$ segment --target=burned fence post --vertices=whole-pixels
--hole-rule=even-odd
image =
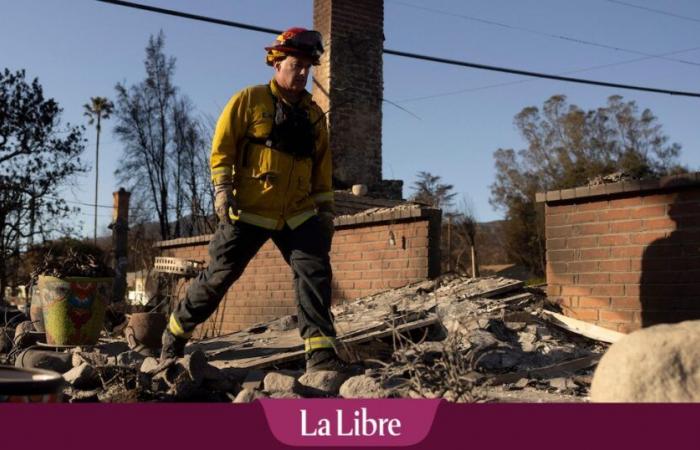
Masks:
[[[121,187],[118,192],[113,192],[114,206],[112,223],[108,226],[112,231],[112,244],[113,266],[115,273],[112,302],[115,303],[120,303],[124,302],[126,291],[126,276],[128,265],[128,214],[130,193]]]

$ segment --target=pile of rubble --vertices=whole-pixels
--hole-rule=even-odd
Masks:
[[[524,287],[522,282],[496,277],[473,279],[452,275],[442,277],[337,305],[334,309],[342,357],[353,363],[349,373],[321,372],[305,374],[303,346],[296,329],[296,317],[287,316],[231,334],[193,342],[186,347],[186,357],[163,369],[152,351],[132,351],[122,338],[103,338],[98,345],[88,348],[59,349],[35,345],[29,325],[16,326],[14,339],[9,341],[10,327],[1,330],[0,347],[0,364],[9,363],[20,366],[46,368],[62,373],[66,381],[65,398],[69,402],[194,401],[248,402],[260,397],[281,398],[321,397],[367,398],[424,397],[463,402],[506,401],[585,401],[589,390],[592,370],[607,347],[606,343],[583,336],[565,324],[555,321],[541,289]]]

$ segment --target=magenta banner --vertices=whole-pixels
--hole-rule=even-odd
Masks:
[[[176,450],[276,449],[354,447],[430,449],[518,449],[523,448],[581,450],[595,448],[627,448],[642,449],[697,448],[697,421],[700,416],[700,405],[690,404],[619,405],[591,404],[458,404],[421,400],[331,400],[270,400],[245,404],[0,404],[0,449],[52,449],[56,448],[114,450],[146,448]],[[306,410],[306,431],[302,432],[302,410]],[[384,436],[379,435],[379,422],[383,424]]]

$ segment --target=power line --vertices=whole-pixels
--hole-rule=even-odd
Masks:
[[[681,15],[666,11],[650,8],[622,1],[614,0],[606,0],[608,2],[632,8],[643,10],[649,12],[681,19],[696,22],[700,22],[700,19],[695,18],[687,16]]]
[[[700,63],[676,58],[669,58],[662,55],[655,55],[636,50],[630,49],[572,37],[564,35],[553,34],[528,28],[511,25],[491,20],[463,14],[455,13],[443,10],[416,5],[398,0],[388,0],[393,3],[404,6],[438,14],[449,16],[509,29],[566,41],[584,45],[624,52],[634,54],[696,66],[700,66]]]
[[[454,95],[471,92],[479,91],[499,87],[503,87],[537,80],[530,77],[507,82],[493,84],[471,88],[462,89],[421,96],[397,100],[397,103],[406,103]],[[651,57],[642,57],[618,62],[594,66],[563,72],[557,75],[563,75],[577,73],[629,64],[646,60],[651,59]],[[664,55],[684,53],[685,52],[700,50],[700,46],[688,49],[680,50],[664,54]]]
[[[458,66],[540,78],[583,84],[665,94],[700,98],[700,93],[678,91],[615,83],[582,79],[502,67],[475,63],[394,50],[384,48],[383,53],[401,57]],[[184,18],[249,30],[274,34],[278,34],[282,31],[268,28],[196,15],[168,9],[144,5],[118,0],[97,0],[97,1],[159,13]]]
[[[700,98],[700,93],[670,90],[623,84],[598,81],[568,77],[515,69],[486,65],[456,60],[412,53],[388,49],[384,49],[384,53],[399,56],[407,57],[415,59],[452,65],[479,69],[519,75],[523,75],[540,78],[591,85],[656,93]]]

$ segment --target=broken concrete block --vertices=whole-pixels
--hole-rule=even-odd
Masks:
[[[350,399],[355,398],[385,398],[388,396],[388,392],[372,377],[365,375],[359,375],[348,379],[340,386],[339,393],[341,397]]]
[[[638,330],[624,337],[610,347],[599,363],[594,375],[591,387],[591,399],[595,402],[700,402],[700,369],[700,321],[687,321],[671,325],[664,324]]]
[[[506,327],[507,328],[512,331],[520,331],[524,330],[527,324],[524,322],[504,322]]]
[[[303,395],[333,396],[337,395],[341,386],[347,379],[349,375],[344,373],[332,371],[318,371],[314,372],[308,372],[301,376],[298,381],[304,387]]]
[[[522,359],[522,353],[514,348],[503,346],[487,349],[477,352],[473,358],[473,367],[477,370],[484,372],[504,371],[514,368]]]
[[[277,372],[269,372],[265,377],[263,381],[264,391],[269,393],[278,392],[293,392],[298,390],[299,384],[295,377]]]
[[[128,351],[120,354],[116,357],[116,365],[128,367],[132,367],[139,368],[142,364],[146,358],[146,357],[138,352],[134,351]]]
[[[86,363],[84,363],[74,368],[63,374],[63,377],[66,382],[77,389],[86,390],[93,389],[99,386],[100,382],[94,367]]]
[[[242,389],[238,394],[233,401],[233,403],[249,403],[259,398],[266,398],[267,396],[259,391],[251,389]]]

